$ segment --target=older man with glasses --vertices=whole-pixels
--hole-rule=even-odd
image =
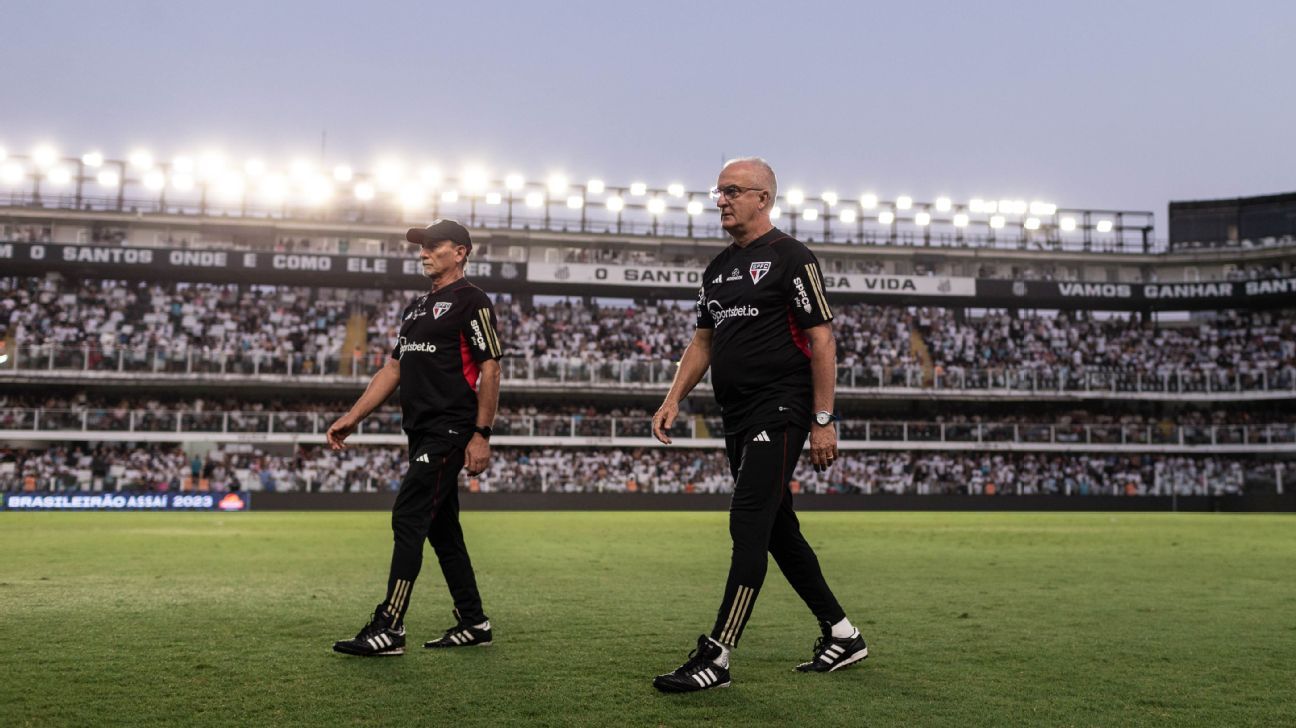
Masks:
[[[803,537],[793,508],[790,481],[808,434],[813,465],[821,470],[831,466],[838,453],[834,426],[835,346],[820,266],[809,248],[773,226],[770,215],[778,192],[771,165],[759,158],[742,158],[725,164],[711,193],[732,243],[706,267],[699,292],[695,333],[681,360],[672,387],[652,420],[653,435],[666,445],[681,403],[710,367],[715,397],[722,410],[728,456],[734,482],[729,521],[733,546],[730,570],[718,615],[710,635],[701,635],[688,661],[675,671],[655,677],[654,686],[664,692],[691,692],[730,685],[729,656],[740,640],[765,577],[769,553],[816,618],[821,630],[812,659],[795,667],[801,672],[831,672],[866,658],[868,648],[827,585],[814,551]]]

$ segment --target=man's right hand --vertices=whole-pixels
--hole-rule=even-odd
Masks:
[[[345,450],[344,440],[355,431],[358,421],[348,415],[344,415],[334,422],[328,429],[326,433],[326,438],[329,445],[332,450]]]
[[[672,441],[668,434],[678,415],[678,404],[667,399],[652,417],[652,431],[655,438],[664,444],[671,444]]]

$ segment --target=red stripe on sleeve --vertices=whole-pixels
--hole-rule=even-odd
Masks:
[[[790,305],[787,310],[787,320],[789,329],[793,342],[807,358],[811,358],[811,351],[808,343],[808,339],[803,331],[797,324]]]
[[[475,392],[477,391],[480,371],[477,363],[472,356],[468,341],[462,332],[460,332],[460,350],[462,362],[462,372],[468,386]]]

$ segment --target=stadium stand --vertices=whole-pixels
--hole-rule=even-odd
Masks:
[[[1128,224],[1123,238],[1057,239],[853,235],[837,223],[807,232],[829,278],[836,319],[842,460],[829,472],[797,471],[797,488],[806,493],[1033,495],[1210,495],[1279,491],[1296,449],[1296,422],[1288,407],[1296,395],[1296,245],[1164,246]],[[388,357],[402,307],[420,288],[393,212],[275,210],[232,226],[216,211],[182,203],[118,213],[111,201],[45,199],[0,207],[0,256],[13,262],[0,279],[0,426],[9,446],[0,452],[0,489],[228,489],[304,492],[390,491],[403,469],[399,410],[390,403],[369,418],[346,453],[323,450],[321,433]],[[471,276],[495,296],[506,357],[494,461],[487,473],[460,486],[482,492],[724,493],[729,486],[717,414],[704,383],[675,427],[676,446],[652,446],[647,426],[691,333],[696,270],[724,244],[708,224],[639,222],[621,230],[547,217],[479,220]]]

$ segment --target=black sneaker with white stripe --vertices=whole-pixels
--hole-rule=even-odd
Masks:
[[[343,654],[361,656],[386,656],[403,655],[406,639],[404,627],[393,628],[388,619],[383,613],[383,605],[379,605],[370,620],[353,639],[334,642],[333,651]]]
[[[488,618],[481,629],[461,620],[454,626],[446,630],[441,638],[423,643],[425,648],[446,648],[475,646],[484,647],[492,644],[492,631]],[[457,610],[454,614],[458,621],[459,617]]]
[[[821,637],[816,641],[813,660],[797,665],[796,670],[803,672],[831,672],[863,660],[868,656],[867,645],[857,629],[851,637],[838,639],[832,637],[830,629],[825,626]]]
[[[729,670],[715,662],[723,653],[722,648],[705,635],[700,635],[696,649],[689,654],[689,660],[673,672],[656,676],[652,684],[660,691],[670,693],[692,692],[719,687],[729,687],[731,680]]]

